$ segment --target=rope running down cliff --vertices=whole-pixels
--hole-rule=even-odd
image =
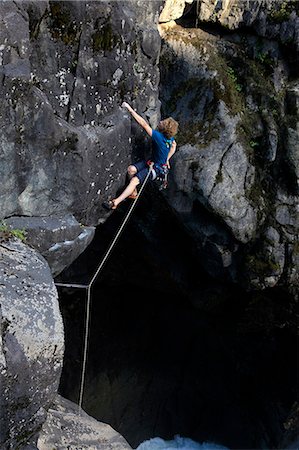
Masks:
[[[76,284],[60,283],[56,283],[56,286],[61,287],[65,287],[82,288],[87,289],[87,299],[85,321],[85,334],[84,341],[83,362],[82,366],[81,379],[79,399],[79,405],[78,412],[79,416],[81,415],[85,381],[86,373],[86,369],[88,346],[90,323],[91,290],[93,285],[107,260],[109,257],[116,243],[129,219],[136,205],[138,200],[142,193],[153,169],[153,164],[151,164],[147,175],[144,181],[136,198],[132,204],[113,240],[112,241],[109,246],[90,282],[86,285]]]

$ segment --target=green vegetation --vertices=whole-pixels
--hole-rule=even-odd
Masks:
[[[260,62],[262,64],[268,67],[273,67],[274,63],[273,59],[270,56],[267,52],[258,51],[256,56],[256,60]]]
[[[249,57],[255,61],[264,77],[268,77],[272,75],[274,68],[277,64],[277,60],[271,53],[271,49],[265,46],[264,40],[261,37],[257,38],[255,46],[251,47],[247,41],[244,42],[244,46]]]
[[[201,56],[210,74],[207,79],[199,76],[187,79],[180,83],[175,82],[170,97],[167,101],[167,112],[171,114],[173,112],[184,117],[189,116],[188,120],[182,121],[183,125],[179,131],[178,140],[180,144],[189,143],[203,149],[214,139],[219,139],[219,128],[221,124],[214,121],[220,101],[225,103],[230,115],[239,116],[237,128],[238,139],[246,150],[249,160],[256,166],[261,166],[261,171],[265,169],[262,155],[265,117],[268,115],[276,121],[279,129],[283,120],[281,114],[286,89],[277,92],[272,79],[269,75],[270,65],[272,74],[275,61],[271,56],[269,49],[265,49],[262,41],[257,44],[253,54],[250,50],[251,59],[247,56],[249,43],[246,39],[242,45],[230,44],[228,48],[212,39],[208,40],[200,35],[192,37],[186,33],[171,31],[169,37],[194,48],[198,53],[198,58],[201,62]],[[205,91],[210,93],[205,110],[208,114],[201,120],[196,119],[196,106],[203,97]],[[163,57],[163,71],[170,72],[172,67],[172,53],[170,49]],[[256,200],[261,197],[261,192],[252,193]],[[260,188],[265,183],[261,181]]]
[[[257,51],[256,55],[255,56],[255,61],[259,64],[260,64],[262,71],[266,77],[268,77],[272,75],[275,67],[277,64],[274,58],[272,58],[268,52],[265,52],[261,50],[262,51]]]
[[[239,92],[241,92],[242,91],[242,87],[238,81],[238,79],[233,68],[232,67],[228,67],[227,71],[228,75],[230,78],[235,87],[235,89]]]
[[[293,254],[295,255],[299,255],[299,243],[297,240],[293,245]]]
[[[119,36],[113,33],[112,27],[110,22],[108,22],[105,24],[92,35],[92,44],[93,50],[94,52],[105,51],[110,51],[116,46],[119,41]]]
[[[78,41],[80,31],[80,27],[76,23],[74,20],[71,20],[71,16],[67,6],[61,2],[50,2],[50,16],[52,20],[52,25],[50,30],[54,39],[59,40],[57,39],[63,40],[64,44],[69,45],[74,43]]]
[[[23,228],[22,230],[18,229],[10,229],[8,225],[3,221],[1,221],[0,224],[0,241],[7,241],[12,238],[16,238],[24,242],[26,241],[26,232]]]
[[[77,74],[76,73],[77,68],[78,64],[78,59],[76,58],[71,62],[70,66],[70,70],[73,75]]]
[[[236,72],[238,69],[239,60],[234,65],[232,61],[227,61],[225,55],[222,55],[213,49],[211,49],[208,62],[207,62],[209,70],[213,71],[217,70],[217,76],[212,81],[212,86],[215,96],[218,101],[222,100],[234,115],[239,114],[245,110],[244,91],[241,83],[240,76],[236,77]]]
[[[195,146],[200,149],[202,148],[206,148],[212,140],[219,139],[220,134],[219,129],[214,126],[209,120],[202,122],[192,122],[184,123],[180,128],[178,134],[176,138],[178,145],[183,145],[187,143]]]
[[[286,0],[280,4],[274,4],[274,8],[270,12],[269,16],[272,21],[276,23],[281,23],[285,21],[289,20],[291,14],[294,10],[298,16],[299,12],[299,4],[298,0]]]
[[[196,78],[191,78],[184,81],[180,83],[178,87],[172,91],[172,94],[170,98],[167,103],[167,107],[170,112],[170,113],[176,110],[178,102],[185,97],[188,93],[192,92],[195,98],[196,94],[196,90],[199,88],[200,84],[200,79]],[[189,108],[193,106],[189,104]]]
[[[256,141],[250,141],[249,146],[250,144],[250,147],[254,149],[258,147],[259,147],[259,143]]]
[[[257,254],[255,255],[247,255],[245,259],[245,262],[250,271],[255,274],[262,277],[274,275],[272,274],[280,271],[280,265],[276,262],[269,256],[268,259],[265,255]]]

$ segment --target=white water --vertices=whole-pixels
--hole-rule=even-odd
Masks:
[[[194,441],[188,438],[181,437],[179,436],[175,436],[174,440],[166,441],[160,438],[154,438],[144,442],[138,446],[136,450],[174,450],[172,449],[191,450],[196,449],[199,450],[228,450],[228,448],[223,446],[211,443],[205,442],[201,444]]]

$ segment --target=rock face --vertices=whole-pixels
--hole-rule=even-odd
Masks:
[[[101,208],[102,201],[114,195],[125,181],[126,167],[131,162],[133,149],[138,141],[138,132],[134,133],[137,142],[131,140],[131,118],[119,107],[123,101],[128,101],[155,126],[160,117],[158,96],[160,37],[156,27],[162,2],[96,2],[46,1],[12,2],[0,3],[0,93],[2,101],[0,108],[0,173],[2,181],[0,191],[0,219],[6,219],[9,226],[16,229],[25,228],[28,242],[46,257],[52,269],[52,275],[56,275],[83,251],[93,237],[93,226],[103,221],[107,216]],[[0,446],[14,449],[22,445],[35,447],[36,435],[57,390],[62,361],[63,341],[62,323],[57,302],[57,294],[46,262],[31,249],[20,243],[3,243],[1,289],[1,327],[3,343],[1,354],[1,408]],[[106,448],[130,448],[120,441]],[[147,149],[143,142],[140,157]],[[95,432],[95,439],[102,436],[99,430]],[[115,434],[108,431],[113,442]]]
[[[58,395],[48,412],[47,419],[42,428],[38,441],[37,446],[39,450],[47,450],[67,448],[73,448],[101,450],[128,450],[132,449],[123,437],[107,424],[101,423],[89,416],[82,410],[78,413],[78,406],[71,402],[59,396]]]
[[[178,19],[182,16],[184,12],[186,7],[188,7],[188,5],[192,5],[193,1],[194,0],[166,0],[164,4],[163,9],[159,17],[159,22],[162,23],[167,22]]]
[[[40,252],[45,258],[50,266],[53,276],[57,276],[65,267],[69,265],[79,256],[92,240],[94,235],[95,227],[82,227],[71,214],[64,217],[53,217],[48,218],[36,217],[11,217],[4,222],[12,229],[25,230],[26,236],[26,243],[30,245]]]
[[[199,29],[186,30],[174,24],[160,27],[164,48],[155,24],[179,18],[191,4],[191,0],[168,2],[160,17],[162,2],[142,2],[37,1],[17,2],[0,2],[0,136],[0,219],[6,219],[11,228],[26,228],[28,242],[47,258],[54,276],[71,263],[92,239],[94,226],[105,221],[107,215],[101,209],[102,201],[113,196],[124,183],[126,168],[133,158],[141,156],[149,150],[137,126],[131,129],[131,118],[119,106],[127,100],[155,127],[160,117],[159,82],[164,115],[172,115],[180,121],[179,150],[173,161],[170,186],[166,199],[189,230],[205,270],[216,279],[239,283],[252,290],[284,286],[296,297],[299,258],[298,237],[298,104],[298,77],[295,51],[298,47],[298,15],[296,2],[254,0],[250,3],[239,0],[196,2],[196,21],[205,26],[206,32]],[[57,390],[63,351],[63,333],[56,292],[50,272],[43,258],[22,243],[3,241],[0,266],[3,276],[1,280],[1,406],[5,414],[1,416],[0,445],[13,449],[21,445],[35,446],[38,432]],[[59,401],[52,409],[40,440],[41,449],[68,444],[77,426],[72,407]],[[103,435],[84,417],[81,426],[89,446]],[[56,425],[68,427],[65,435],[55,433]],[[115,448],[127,444],[117,441]]]
[[[21,3],[2,2],[0,6],[1,26],[0,70],[2,103],[0,108],[1,124],[0,138],[1,177],[2,181],[0,195],[1,217],[16,216],[46,216],[72,214],[82,223],[95,226],[105,216],[100,207],[103,200],[114,194],[124,181],[126,169],[131,160],[132,149],[131,138],[131,119],[119,108],[123,100],[131,102],[155,125],[159,117],[158,85],[159,77],[157,62],[160,46],[160,38],[155,25],[159,14],[159,2],[144,3],[90,2],[58,2],[45,1]]]
[[[173,23],[160,25],[160,32],[164,40],[161,56],[161,92],[165,115],[172,115],[180,122],[181,130],[178,136],[179,151],[173,159],[172,178],[167,196],[169,202],[179,213],[195,239],[205,267],[212,276],[241,283],[248,288],[261,289],[274,286],[279,282],[295,294],[298,283],[296,271],[298,228],[298,174],[295,168],[297,159],[297,135],[298,117],[297,82],[290,81],[293,75],[277,41],[265,39],[262,43],[254,34],[241,37],[241,32],[219,36],[197,29],[185,29]]]
[[[1,315],[1,349],[0,353],[1,369],[1,415],[0,438],[1,448],[14,449],[29,442],[33,445],[37,439],[36,435],[47,414],[47,410],[57,392],[62,365],[64,340],[62,320],[59,309],[57,292],[47,263],[37,252],[17,241],[1,243],[0,283]]]
[[[17,3],[3,1],[0,6],[0,94],[3,101],[0,106],[0,174],[2,182],[0,189],[0,219],[8,218],[12,226],[25,228],[29,244],[37,248],[47,259],[55,277],[84,250],[94,235],[91,227],[106,219],[107,215],[101,206],[103,200],[113,196],[125,181],[126,169],[132,158],[131,118],[119,107],[124,100],[129,101],[155,126],[159,118],[158,84],[159,80],[158,59],[160,48],[160,37],[156,26],[160,10],[160,2],[133,2],[64,2],[41,1]],[[79,229],[79,223],[85,224],[85,229]],[[147,148],[143,145],[139,158]]]
[[[161,29],[164,41],[161,65],[161,96],[165,114],[172,114],[179,119],[182,131],[178,138],[181,155],[173,165],[173,184],[168,197],[170,203],[179,213],[194,235],[202,254],[209,255],[209,272],[256,288],[269,286],[282,281],[289,285],[294,278],[297,249],[294,245],[296,230],[294,222],[298,189],[298,83],[295,67],[295,48],[298,43],[298,18],[296,2],[229,1],[219,2],[205,0],[197,3],[189,1],[166,2],[162,12],[162,2],[124,2],[28,2],[24,3],[2,2],[1,11],[0,86],[3,101],[0,107],[1,125],[0,153],[1,163],[0,209],[2,218],[17,216],[41,217],[51,225],[52,216],[62,219],[70,214],[87,227],[96,225],[105,220],[106,214],[101,208],[102,201],[113,196],[124,183],[126,167],[133,157],[143,156],[147,148],[137,126],[131,131],[131,119],[120,107],[123,100],[129,101],[155,126],[159,118],[160,102],[158,98],[160,37],[155,24],[177,18],[192,7],[198,24],[221,25],[222,38],[199,30]],[[70,224],[71,244],[54,241],[43,250],[56,275],[88,245],[91,231],[73,236]],[[255,256],[256,242],[265,242],[268,228],[276,229],[280,237],[270,246],[275,257],[266,258],[259,264],[260,258]],[[199,207],[211,214],[205,225],[197,211]],[[277,210],[274,215],[270,210],[273,204]],[[281,195],[289,199],[283,205]],[[248,32],[242,35],[244,26]]]
[[[233,30],[244,27],[251,28],[259,35],[265,37],[278,39],[283,43],[289,43],[293,41],[299,51],[299,8],[297,0],[269,0],[265,2],[262,0],[252,0],[248,2],[241,0],[228,0],[221,2],[215,2],[212,0],[202,0],[200,3],[199,16],[199,20],[207,22],[217,22],[226,27]]]

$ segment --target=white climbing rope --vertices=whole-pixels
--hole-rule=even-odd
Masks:
[[[143,191],[151,173],[153,169],[153,163],[151,163],[148,173],[143,183],[137,196],[131,206],[114,238],[110,244],[96,271],[93,276],[90,282],[86,285],[79,284],[61,283],[56,283],[55,282],[56,286],[62,287],[83,288],[87,289],[87,299],[85,319],[84,346],[80,388],[78,410],[79,416],[81,416],[86,372],[86,367],[87,359],[90,322],[91,294],[92,287],[103,267],[110,255],[116,243],[129,219],[135,207],[137,202]]]

